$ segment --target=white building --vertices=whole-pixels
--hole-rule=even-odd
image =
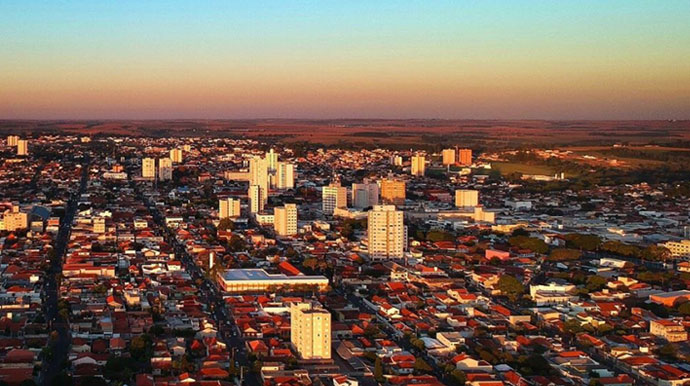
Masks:
[[[294,189],[294,171],[295,167],[294,164],[285,162],[277,162],[276,179],[276,189]]]
[[[249,204],[250,213],[257,213],[263,211],[264,205],[264,190],[258,185],[250,185],[248,192]]]
[[[183,162],[183,150],[181,149],[176,149],[178,148],[170,150],[170,158],[173,163],[178,163],[178,164]]]
[[[218,215],[220,219],[231,218],[235,218],[241,215],[240,203],[240,199],[229,198],[219,200],[219,206]]]
[[[172,180],[172,171],[173,173],[172,160],[169,158],[159,158],[158,161],[158,180],[165,181]]]
[[[417,155],[412,156],[411,161],[411,174],[414,176],[424,176],[425,172],[425,157],[426,156],[417,154]]]
[[[448,165],[454,165],[456,162],[456,153],[454,148],[450,148],[448,149],[444,149],[442,152],[442,164],[447,166]]]
[[[352,183],[352,206],[355,208],[363,208],[372,207],[379,204],[379,189],[378,184],[366,180],[362,183]]]
[[[332,215],[335,208],[347,208],[347,189],[341,186],[339,181],[336,181],[322,188],[322,209],[325,215],[326,214]]]
[[[22,156],[24,156],[28,154],[28,140],[17,139],[17,155]]]
[[[479,192],[476,190],[463,189],[455,190],[455,207],[474,207],[478,206],[479,200]]]
[[[142,161],[142,176],[143,178],[147,178],[154,179],[156,176],[156,172],[155,159],[153,158],[143,158]]]

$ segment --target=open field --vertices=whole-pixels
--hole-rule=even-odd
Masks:
[[[326,144],[348,143],[365,146],[384,145],[401,147],[419,145],[442,147],[455,145],[481,148],[502,147],[559,145],[564,146],[589,146],[619,143],[638,144],[656,143],[690,148],[690,121],[557,121],[535,120],[358,120],[354,119],[318,120],[259,119],[255,120],[153,120],[109,121],[0,121],[0,133],[33,133],[60,132],[90,135],[105,134],[161,137],[182,136],[206,136],[254,138],[272,142],[308,142]]]
[[[514,162],[492,162],[492,168],[500,171],[503,175],[514,173],[529,174],[552,175],[557,171],[545,165],[539,165],[522,163]]]

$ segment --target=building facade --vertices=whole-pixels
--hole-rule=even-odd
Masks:
[[[404,226],[404,216],[402,211],[397,211],[393,205],[376,205],[368,214],[368,242],[369,254],[372,259],[398,259],[403,258],[406,241],[406,230]]]
[[[291,342],[302,359],[309,360],[326,360],[331,359],[331,314],[320,306],[310,303],[294,303],[290,305]]]

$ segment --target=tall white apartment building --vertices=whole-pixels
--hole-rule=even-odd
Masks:
[[[333,214],[335,208],[347,208],[347,188],[341,186],[339,181],[336,181],[322,188],[322,209],[325,214]]]
[[[154,179],[156,176],[156,172],[155,159],[153,158],[143,158],[142,161],[142,176],[143,178],[147,178]]]
[[[294,303],[290,305],[291,342],[302,359],[331,359],[331,314],[320,306],[309,303]]]
[[[276,189],[294,189],[294,164],[286,162],[277,162],[276,179]]]
[[[256,185],[260,187],[262,191],[262,199],[264,205],[268,202],[269,176],[268,162],[265,158],[257,157],[253,157],[249,163],[250,181],[250,185]]]
[[[250,185],[248,192],[249,205],[250,213],[254,214],[263,211],[264,207],[263,189],[258,185]]]
[[[240,216],[241,214],[240,200],[233,198],[228,198],[219,200],[219,207],[218,214],[220,219],[231,218],[235,218]]]
[[[293,203],[288,203],[281,207],[276,207],[274,210],[274,231],[280,236],[291,236],[297,234],[297,206]]]
[[[181,149],[176,148],[171,150],[170,151],[170,158],[173,163],[182,163],[183,161],[183,150]]]
[[[398,259],[404,257],[404,251],[406,243],[406,230],[404,226],[404,216],[402,211],[397,211],[394,205],[376,205],[368,213],[368,242],[369,254],[372,259]]]
[[[455,191],[455,207],[475,207],[479,205],[479,193],[477,190],[465,189],[460,189]]]
[[[173,173],[172,160],[169,158],[158,158],[158,179],[162,181],[172,180],[172,171]]]
[[[355,208],[363,208],[372,207],[379,204],[379,187],[376,183],[365,180],[363,183],[352,183],[352,206]]]
[[[414,176],[424,176],[425,172],[425,157],[426,156],[417,154],[417,155],[412,156],[411,161],[411,174]]]
[[[267,164],[268,170],[271,171],[277,171],[278,159],[279,154],[274,152],[274,151],[273,147],[267,152],[265,153],[265,157]]]
[[[18,140],[19,142],[19,137],[15,135],[9,135],[11,136],[7,136],[7,146],[9,147],[13,147],[17,146]]]

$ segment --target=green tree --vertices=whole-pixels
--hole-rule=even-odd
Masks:
[[[601,276],[596,275],[588,277],[586,285],[586,289],[590,292],[593,292],[598,291],[605,287],[608,282],[608,280]]]
[[[233,221],[229,218],[223,218],[225,219],[221,219],[217,227],[217,230],[222,231],[232,231],[235,229],[235,225]]]
[[[547,244],[543,240],[536,238],[524,236],[513,236],[508,241],[510,245],[516,247],[530,250],[536,253],[543,254],[547,253],[549,248]]]
[[[509,297],[510,300],[514,302],[518,300],[521,295],[526,291],[524,285],[513,276],[505,274],[498,279],[497,287],[501,292],[501,293]]]
[[[414,370],[419,373],[430,373],[434,370],[433,369],[424,359],[418,357],[415,361],[414,366]]]
[[[374,368],[374,379],[378,382],[382,383],[386,380],[385,379],[383,375],[383,368],[381,360],[378,356],[375,361]]]
[[[579,259],[581,255],[581,251],[574,249],[563,248],[553,249],[549,255],[549,261],[570,261]]]

